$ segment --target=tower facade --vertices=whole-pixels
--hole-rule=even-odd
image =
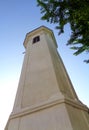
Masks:
[[[51,30],[46,27],[42,26],[38,28],[27,34],[24,42],[24,46],[26,50],[19,83],[16,97],[13,109],[11,114],[8,120],[5,130],[89,130],[89,118],[88,109],[85,105],[80,102],[77,96],[64,66],[59,54],[57,50],[57,44],[53,33],[52,30]]]

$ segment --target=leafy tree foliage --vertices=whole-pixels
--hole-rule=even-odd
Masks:
[[[69,40],[68,41],[67,45],[71,45],[71,49],[73,49],[75,50],[74,55],[77,55],[85,51],[89,53],[89,0],[37,0],[38,4],[39,7],[40,5],[41,13],[43,13],[42,20],[46,20],[51,23],[57,24],[55,28],[59,30],[59,34],[63,33],[64,31],[64,27],[68,22],[70,25],[71,31],[71,35]],[[89,63],[89,60],[85,60],[86,63]]]

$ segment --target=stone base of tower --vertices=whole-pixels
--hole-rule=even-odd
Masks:
[[[5,130],[89,130],[89,119],[88,108],[82,104],[76,101],[75,102],[68,99],[64,99],[62,100],[57,100],[49,102],[45,102],[44,104],[40,104],[39,106],[34,106],[30,108],[21,109],[21,110],[16,113],[12,113],[10,117],[6,127]]]

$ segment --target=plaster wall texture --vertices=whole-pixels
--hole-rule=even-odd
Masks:
[[[22,117],[16,119],[12,119],[9,126],[9,130],[12,130],[12,128],[14,125],[14,129],[13,130],[17,130],[17,129],[18,125],[19,127],[18,129],[23,130],[29,130],[29,127],[32,130],[60,130],[58,129],[63,130],[72,130],[72,127],[69,119],[68,114],[67,112],[64,104],[60,105],[59,107],[59,105],[47,108],[48,109],[44,109],[36,112],[29,115],[29,114]]]

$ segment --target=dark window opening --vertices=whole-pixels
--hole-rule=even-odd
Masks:
[[[40,36],[35,36],[37,37],[33,38],[33,44],[39,41],[40,41]]]

